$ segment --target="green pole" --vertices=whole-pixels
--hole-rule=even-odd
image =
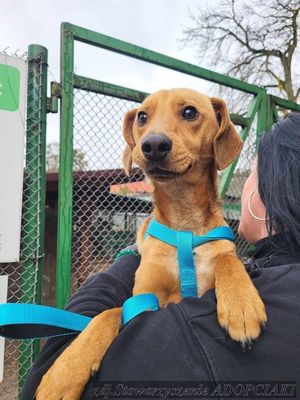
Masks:
[[[26,161],[24,183],[24,197],[22,223],[21,254],[22,265],[21,302],[26,303],[41,303],[42,279],[42,268],[44,252],[45,201],[46,183],[45,161],[46,155],[46,117],[47,95],[47,49],[39,45],[30,45],[28,49],[28,68],[27,101],[26,146]],[[27,373],[39,348],[39,342],[25,341],[20,344],[19,390],[21,390],[25,381]]]
[[[276,120],[275,114],[276,110],[275,105],[272,100],[272,97],[269,95],[267,95],[267,120],[266,129],[269,130],[271,129],[273,124]]]
[[[277,112],[276,104],[272,103],[273,107],[273,123],[277,122],[279,119],[278,110]]]
[[[279,97],[271,95],[272,101],[274,104],[282,108],[287,109],[293,111],[300,112],[300,104],[295,103]]]
[[[245,141],[248,136],[249,132],[250,129],[260,104],[260,95],[257,95],[252,101],[251,103],[248,111],[246,121],[247,119],[247,125],[242,129],[241,136],[242,140]],[[222,175],[220,183],[220,187],[219,191],[221,199],[225,199],[224,198],[226,194],[234,172],[236,165],[237,165],[238,159],[236,159],[229,167],[225,169]]]
[[[265,90],[261,92],[261,100],[258,112],[257,125],[257,130],[256,145],[257,147],[260,138],[268,129],[268,124],[269,126],[268,119],[268,114],[269,116],[268,107],[268,96],[266,90]]]
[[[58,221],[57,244],[56,279],[56,306],[60,308],[64,307],[70,295],[71,285],[71,266],[72,244],[72,210],[73,164],[73,77],[74,55],[74,42],[73,33],[65,29],[64,25],[62,25],[61,36],[61,94],[60,117],[60,146],[59,167],[58,204]]]

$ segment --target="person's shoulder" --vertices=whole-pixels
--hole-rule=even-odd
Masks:
[[[279,255],[275,254],[257,259],[249,259],[245,264],[247,271],[254,284],[262,295],[272,287],[274,290],[273,294],[276,298],[283,291],[285,292],[291,285],[294,290],[300,290],[300,256],[296,255],[283,254]],[[292,289],[288,295],[292,295]]]

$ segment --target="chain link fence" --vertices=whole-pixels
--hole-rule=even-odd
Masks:
[[[127,111],[137,106],[134,102],[92,92],[82,89],[74,89],[74,169],[81,172],[74,172],[73,189],[73,234],[72,257],[72,290],[76,290],[87,278],[92,273],[106,269],[111,263],[115,255],[124,247],[135,242],[136,231],[143,219],[151,209],[151,204],[149,188],[141,179],[141,173],[137,173],[134,177],[141,180],[132,184],[128,180],[123,171],[122,160],[122,154],[125,146],[122,133],[122,125],[124,116]]]
[[[33,59],[29,53],[27,57],[28,67],[28,86],[27,125],[23,127],[26,132],[26,141],[24,171],[23,197],[21,239],[20,262],[16,263],[0,264],[0,274],[8,275],[8,302],[36,303],[39,299],[40,293],[40,282],[41,266],[43,233],[43,193],[44,169],[42,156],[44,143],[42,138],[43,122],[43,103],[45,83],[44,73],[46,60],[40,54]],[[38,350],[38,341],[28,340],[20,341],[6,339],[5,344],[4,378],[0,385],[0,400],[13,400],[18,398],[28,371]]]
[[[238,235],[238,228],[241,215],[241,195],[244,184],[250,173],[256,154],[256,150],[257,136],[255,128],[254,130],[256,120],[250,130],[247,139],[246,139],[233,175],[223,201],[223,209],[226,220],[233,230],[235,234],[235,241],[237,248],[239,257],[240,257],[244,260],[248,259],[251,253],[251,246]]]

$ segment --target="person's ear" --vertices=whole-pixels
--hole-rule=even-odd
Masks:
[[[126,175],[129,176],[131,175],[132,163],[132,151],[135,146],[135,145],[132,128],[133,124],[136,114],[137,110],[133,108],[133,110],[128,111],[125,116],[123,126],[123,135],[126,142],[127,143],[124,151],[123,158],[123,164]]]
[[[214,156],[216,164],[218,170],[222,170],[229,166],[238,156],[243,146],[243,142],[235,127],[231,121],[229,115],[225,102],[221,98],[212,97],[211,100],[219,125],[219,129],[214,139],[213,147],[214,149]]]

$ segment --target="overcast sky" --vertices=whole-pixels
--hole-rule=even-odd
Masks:
[[[9,46],[11,52],[20,49],[20,53],[27,50],[27,46],[32,43],[37,43],[45,46],[49,52],[49,80],[60,80],[59,72],[60,24],[64,21],[85,27],[135,44],[146,48],[196,64],[201,65],[201,61],[197,60],[195,56],[196,52],[194,48],[183,48],[179,41],[182,36],[182,30],[190,24],[189,9],[196,10],[198,6],[204,7],[218,0],[50,0],[0,0],[0,51]],[[75,72],[82,75],[149,92],[166,87],[176,87],[180,86],[191,87],[205,91],[208,85],[196,79],[161,68],[147,65],[129,58],[109,53],[84,44],[77,44],[75,58]],[[57,140],[58,136],[57,122],[57,116],[48,116],[48,141]]]

